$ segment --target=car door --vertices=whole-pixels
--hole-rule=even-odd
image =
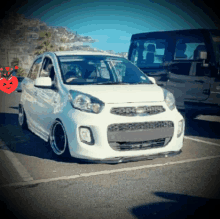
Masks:
[[[42,61],[42,59],[41,57],[34,61],[34,62],[30,70],[28,75],[22,83],[23,83],[23,89],[22,94],[24,102],[23,100],[23,102],[26,115],[27,116],[31,126],[36,126],[36,112],[35,108],[36,96],[36,90],[34,85],[35,79],[36,79],[40,69]]]
[[[174,94],[176,102],[178,108],[184,107],[184,101],[199,101],[207,99],[209,97],[210,81],[210,75],[209,77],[210,72],[208,67],[203,67],[202,60],[199,60],[199,51],[207,51],[205,41],[202,35],[192,35],[177,36],[176,42],[174,58],[173,62],[169,66],[168,80],[166,84],[166,89],[170,90]]]
[[[46,137],[49,133],[49,130],[50,126],[54,120],[55,119],[56,107],[59,103],[58,104],[59,99],[59,95],[57,87],[57,81],[56,74],[54,68],[54,64],[52,60],[49,56],[45,56],[44,59],[43,63],[42,68],[40,71],[39,77],[50,77],[54,86],[51,88],[42,88],[36,87],[36,100],[35,105],[37,120],[38,118],[39,127],[41,131],[42,137]]]

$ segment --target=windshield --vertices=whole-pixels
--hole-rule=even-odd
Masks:
[[[58,56],[59,63],[63,80],[65,84],[73,85],[100,84],[135,84],[140,83],[149,84],[153,84],[144,73],[143,73],[134,65],[129,61],[124,58],[107,56],[99,56],[95,55],[79,56],[70,55],[66,56]]]
[[[214,50],[216,59],[217,64],[218,63],[220,63],[220,31],[216,31],[211,33],[212,37]]]

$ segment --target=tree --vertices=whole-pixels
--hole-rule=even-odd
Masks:
[[[19,59],[18,58],[14,58],[11,63],[11,67],[18,66],[19,64]]]
[[[57,46],[53,45],[52,45],[51,41],[52,37],[52,33],[49,31],[44,31],[40,32],[38,41],[38,45],[35,50],[35,55],[39,55],[45,52],[50,51],[56,51],[58,50]]]
[[[27,74],[26,73],[24,69],[23,68],[19,68],[17,71],[16,76],[19,76],[26,77]]]

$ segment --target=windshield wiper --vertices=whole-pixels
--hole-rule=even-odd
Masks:
[[[136,84],[150,84],[152,83],[142,82],[135,82],[137,83],[130,83],[135,85]]]

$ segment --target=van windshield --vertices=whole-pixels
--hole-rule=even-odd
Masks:
[[[63,80],[65,84],[74,85],[84,85],[89,84],[87,85],[96,84],[100,85],[115,84],[153,84],[143,72],[128,60],[124,58],[107,56],[95,55],[67,55],[65,56],[58,56],[59,64],[62,75]]]

